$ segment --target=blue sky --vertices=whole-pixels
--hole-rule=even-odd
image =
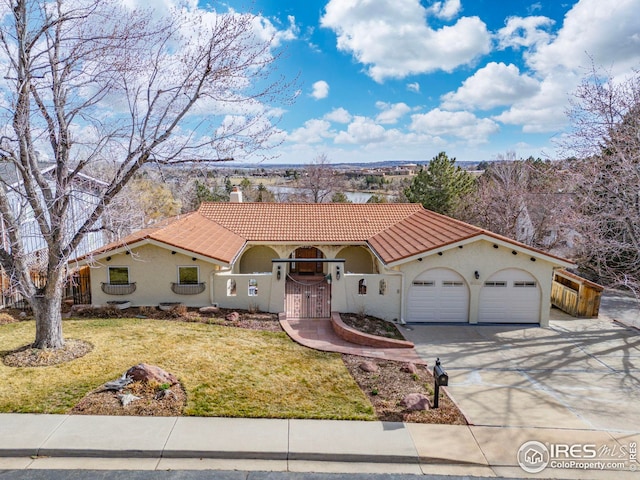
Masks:
[[[464,161],[488,160],[512,150],[520,157],[557,158],[557,144],[567,126],[566,112],[569,96],[593,63],[610,71],[614,76],[622,79],[640,66],[640,0],[520,1],[466,0],[254,0],[250,10],[262,17],[262,29],[277,33],[278,48],[284,49],[284,58],[278,61],[278,71],[291,78],[299,74],[300,93],[295,104],[286,107],[279,124],[284,142],[273,152],[279,156],[272,163],[305,163],[324,153],[331,162],[398,160],[417,161],[429,159],[441,151]],[[247,2],[231,0],[223,4],[242,12]],[[222,3],[213,3],[220,12]]]

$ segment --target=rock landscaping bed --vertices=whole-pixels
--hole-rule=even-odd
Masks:
[[[430,408],[433,402],[433,377],[430,371],[423,366],[392,361],[371,359],[350,355],[343,355],[343,360],[347,368],[362,390],[368,397],[373,406],[378,419],[383,421],[420,423],[455,424],[467,424],[466,420],[457,407],[441,389],[438,409]],[[422,405],[428,403],[427,409],[412,410]]]

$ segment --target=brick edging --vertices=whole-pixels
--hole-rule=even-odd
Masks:
[[[338,336],[344,340],[355,344],[378,348],[414,348],[414,343],[404,340],[399,340],[377,336],[365,333],[348,326],[343,322],[338,312],[332,312],[331,317],[331,324],[334,331]]]

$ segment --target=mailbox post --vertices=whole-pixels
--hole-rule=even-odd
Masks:
[[[434,397],[433,408],[438,408],[439,404],[439,386],[448,386],[448,375],[441,365],[439,357],[437,359],[435,365],[433,369],[434,383]]]

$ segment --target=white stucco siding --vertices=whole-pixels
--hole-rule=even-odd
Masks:
[[[332,285],[332,310],[341,312],[356,313],[365,313],[389,321],[400,321],[402,278],[397,274],[342,274],[338,281],[334,274]],[[366,285],[366,293],[359,287],[362,280]]]
[[[410,286],[415,279],[429,269],[438,268],[448,268],[461,275],[469,288],[469,323],[478,323],[480,295],[484,282],[497,272],[510,269],[516,269],[526,272],[536,281],[539,292],[537,315],[539,324],[547,327],[549,318],[550,300],[554,264],[530,252],[483,239],[479,239],[473,242],[462,245],[463,249],[456,246],[440,250],[441,256],[436,251],[422,257],[422,261],[414,260],[396,267],[405,274],[405,306],[407,306]],[[408,314],[406,307],[403,320],[408,322],[412,321]],[[505,302],[517,302],[516,298],[505,298]],[[475,278],[476,270],[479,278]]]
[[[209,278],[217,266],[199,259],[193,260],[193,257],[179,253],[172,254],[170,250],[153,245],[145,245],[132,249],[131,254],[122,253],[114,254],[104,258],[98,263],[91,266],[91,281],[92,301],[93,305],[105,305],[108,301],[130,300],[133,306],[156,306],[162,302],[179,302],[189,307],[205,306],[210,304],[210,285]],[[183,295],[174,293],[171,288],[171,282],[178,282],[178,266],[198,266],[199,282],[206,282],[204,292],[194,295]],[[129,282],[136,282],[136,289],[133,293],[125,295],[108,295],[101,290],[101,283],[108,283],[108,267],[129,267]]]
[[[212,302],[217,304],[221,308],[249,310],[255,310],[265,312],[277,313],[283,311],[284,299],[283,295],[279,306],[276,311],[272,306],[272,273],[243,274],[219,273],[212,276],[213,286]],[[280,283],[285,283],[283,278]],[[231,289],[232,284],[235,288]]]

